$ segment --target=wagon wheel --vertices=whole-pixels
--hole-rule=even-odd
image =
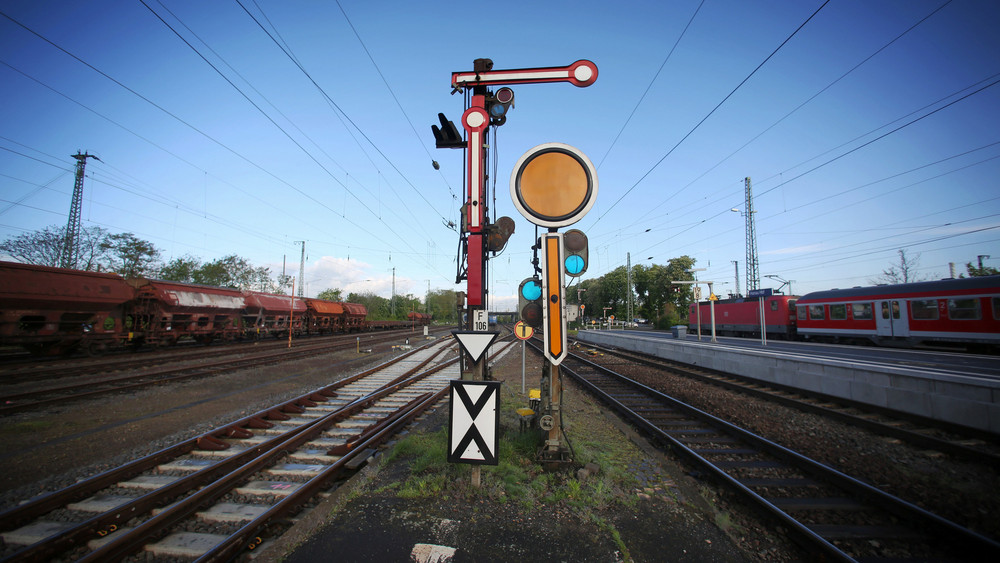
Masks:
[[[100,341],[90,341],[83,346],[86,354],[91,357],[96,357],[103,356],[108,350],[107,343]]]

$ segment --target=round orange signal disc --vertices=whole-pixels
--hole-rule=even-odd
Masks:
[[[514,204],[528,220],[539,226],[558,227],[569,225],[579,220],[593,205],[597,191],[597,176],[593,165],[583,153],[571,146],[559,143],[547,143],[536,147],[524,154],[515,165],[511,180],[511,193]]]

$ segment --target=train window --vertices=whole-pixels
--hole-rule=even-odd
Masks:
[[[973,298],[966,298],[962,299],[948,299],[948,314],[950,319],[963,320],[977,320],[982,319],[980,303],[979,299]]]
[[[882,303],[881,301],[881,315],[882,319],[889,319],[889,309],[888,302],[883,301]]]
[[[936,320],[939,318],[937,300],[913,300],[911,303],[911,314],[913,319],[918,320]]]
[[[810,320],[824,320],[824,305],[810,305],[808,307]]]
[[[871,320],[873,316],[872,306],[871,303],[854,303],[851,305],[853,318],[856,320]]]
[[[773,311],[777,311],[779,307],[778,306],[779,304],[777,300],[775,300],[770,302],[770,310]]]
[[[838,304],[836,305],[830,305],[830,320],[846,320],[846,304]]]
[[[806,320],[807,316],[807,307],[805,306],[797,306],[796,308],[798,321],[799,320]]]

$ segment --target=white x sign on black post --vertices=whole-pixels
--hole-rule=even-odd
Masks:
[[[499,410],[501,382],[491,381],[478,381],[452,380],[450,392],[450,414],[448,462],[491,465],[498,465]]]

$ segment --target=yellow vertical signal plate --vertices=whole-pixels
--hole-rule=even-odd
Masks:
[[[548,233],[543,236],[544,263],[543,270],[544,323],[545,331],[544,337],[546,358],[554,365],[558,365],[566,354],[566,344],[565,321],[563,311],[563,292],[562,235],[558,233]]]

